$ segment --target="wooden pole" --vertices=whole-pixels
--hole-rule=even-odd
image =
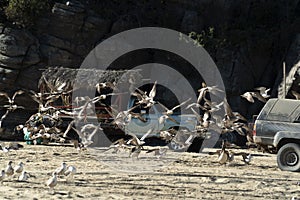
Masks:
[[[284,61],[283,63],[283,92],[284,94],[283,99],[287,98],[286,97],[286,65]]]

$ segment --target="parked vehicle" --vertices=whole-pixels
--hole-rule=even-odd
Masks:
[[[253,136],[254,142],[266,150],[272,153],[277,153],[277,162],[278,166],[281,170],[290,171],[300,171],[300,100],[284,99],[270,99],[265,105],[258,116],[255,122],[253,129]]]
[[[160,138],[160,131],[165,131],[173,128],[173,129],[185,132],[189,135],[189,132],[195,132],[197,124],[197,117],[193,114],[185,114],[175,113],[169,116],[177,122],[166,119],[163,123],[159,123],[159,118],[163,115],[158,109],[159,105],[156,104],[150,108],[145,108],[141,107],[134,110],[135,113],[141,114],[146,121],[144,122],[136,118],[132,118],[130,122],[126,125],[125,130],[135,134],[137,137],[141,137],[151,129],[152,129],[152,133],[148,137],[155,137]],[[189,144],[185,147],[178,143],[173,139],[170,143],[170,147],[173,149],[178,150],[189,147]],[[128,104],[128,108],[134,107],[136,98],[132,98]],[[196,139],[195,142],[199,140],[200,139]],[[199,150],[201,146],[200,144]]]

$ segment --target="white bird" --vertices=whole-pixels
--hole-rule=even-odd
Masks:
[[[100,83],[97,83],[95,86],[98,93],[101,94],[101,89],[105,88],[109,88],[114,89],[115,85],[114,83],[108,82],[104,82]]]
[[[20,108],[24,109],[24,107],[16,105],[14,101],[16,96],[24,93],[24,91],[20,90],[19,90],[17,91],[13,94],[12,98],[9,97],[7,93],[4,92],[0,92],[0,96],[3,96],[7,98],[9,104],[2,106],[7,109],[6,110],[5,114],[1,117],[0,122],[0,129],[2,125],[2,121],[6,118],[10,111],[11,112],[12,112],[18,108]]]
[[[76,167],[72,166],[69,166],[67,170],[65,171],[64,175],[68,177],[68,179],[73,180],[74,174],[75,176],[77,169],[76,171]]]
[[[265,98],[265,99],[270,97],[270,95],[268,95],[268,93],[270,90],[270,88],[267,89],[266,87],[258,87],[253,89],[256,90],[260,92],[261,96]]]
[[[198,90],[199,94],[197,101],[197,104],[199,104],[204,97],[205,99],[205,96],[207,92],[211,93],[215,95],[217,95],[218,92],[222,93],[223,91],[216,86],[207,86],[206,83],[202,82],[202,88],[201,88]]]
[[[145,92],[137,88],[136,90],[139,92],[134,92],[131,94],[137,97],[139,101],[138,100],[138,104],[146,104],[145,108],[150,107],[155,104],[154,98],[155,98],[156,93],[156,89],[157,81],[154,82],[156,83],[154,83],[152,88],[148,96],[147,93],[148,92]]]
[[[185,101],[176,106],[171,109],[168,109],[166,106],[159,102],[157,103],[160,104],[165,110],[166,111],[161,114],[167,115],[171,115],[175,112],[173,111],[185,104],[192,99],[190,98]]]
[[[13,95],[12,98],[9,97],[7,93],[3,92],[0,92],[0,96],[3,96],[7,98],[8,102],[10,105],[14,104],[15,97],[18,95],[20,95],[24,93],[24,91],[20,90],[16,91]]]
[[[62,162],[61,166],[56,169],[55,171],[56,175],[60,176],[58,175],[64,175],[64,174],[67,169],[66,163],[64,162]]]
[[[29,177],[29,175],[26,171],[22,171],[22,174],[19,176],[18,181],[25,182],[26,182]]]
[[[14,167],[14,172],[19,174],[20,173],[22,172],[24,168],[23,167],[23,162],[19,162],[19,164]]]
[[[262,96],[260,92],[256,91],[258,92],[246,92],[240,96],[246,99],[246,100],[252,103],[254,103],[254,98],[256,98],[260,101],[264,103],[266,103],[266,101],[267,101],[265,97]]]
[[[78,135],[81,139],[82,140],[81,143],[85,146],[87,146],[93,143],[93,138],[96,133],[100,130],[102,130],[102,128],[98,125],[91,124],[87,124],[83,126],[80,131],[73,127],[72,126],[73,131],[74,129]],[[92,131],[90,130],[93,129]]]
[[[12,166],[12,163],[14,162],[10,161],[9,160],[7,167],[5,169],[5,174],[8,176],[12,176],[14,174],[14,170]]]
[[[164,124],[167,119],[177,124],[179,124],[179,122],[175,120],[175,119],[168,115],[164,115],[160,116],[158,120],[159,124]]]
[[[49,191],[52,191],[57,184],[57,173],[55,172],[53,172],[52,177],[47,180],[46,182],[46,186],[50,187],[49,188]]]

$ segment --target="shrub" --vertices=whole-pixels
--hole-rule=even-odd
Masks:
[[[5,14],[6,14],[8,20],[12,21],[22,26],[29,26],[33,25],[36,19],[42,14],[49,11],[51,7],[50,6],[50,0],[9,0],[8,5],[5,10]]]

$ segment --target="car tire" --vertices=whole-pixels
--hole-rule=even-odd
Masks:
[[[293,172],[300,171],[300,145],[295,143],[287,143],[280,148],[277,154],[277,163],[279,168],[284,171],[289,171]]]
[[[170,141],[167,146],[172,150],[176,152],[184,152],[186,151],[188,147],[187,147],[182,144],[178,143],[174,141]]]

